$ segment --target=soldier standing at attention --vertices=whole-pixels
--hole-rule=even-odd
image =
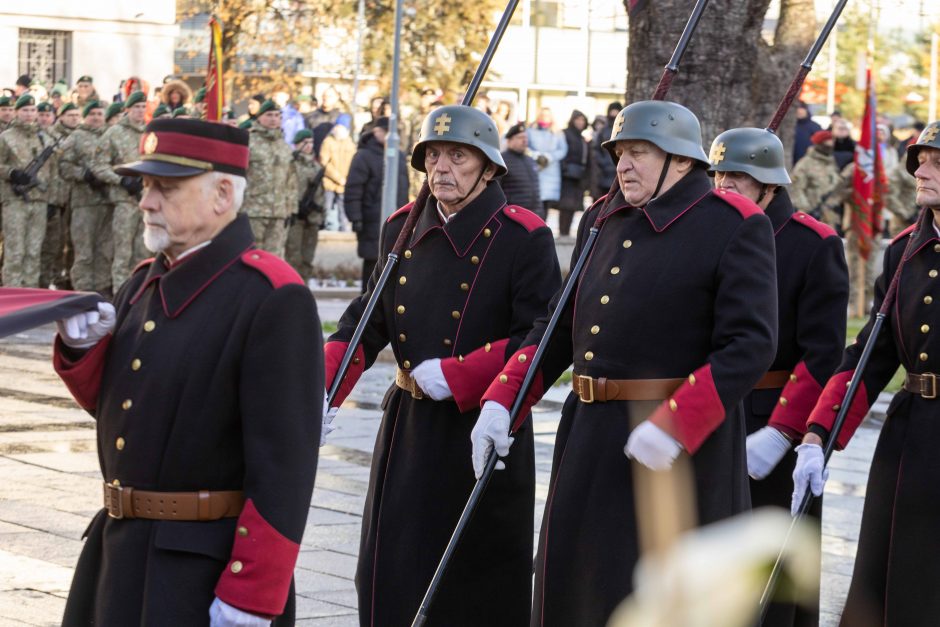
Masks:
[[[116,288],[122,285],[138,262],[144,257],[141,236],[141,219],[138,205],[142,184],[140,177],[129,175],[118,176],[113,169],[117,165],[134,160],[139,153],[146,109],[146,98],[143,92],[138,91],[131,93],[124,104],[125,115],[120,121],[105,132],[99,141],[92,169],[93,176],[109,185],[109,197],[113,205],[112,238],[113,243],[112,284]]]
[[[472,107],[456,105],[437,108],[425,119],[410,165],[428,176],[431,194],[411,234],[397,271],[376,307],[336,403],[341,403],[364,370],[390,341],[399,367],[395,385],[389,391],[375,449],[364,515],[356,580],[361,626],[396,627],[410,624],[474,483],[470,459],[470,430],[479,411],[480,395],[521,341],[561,283],[551,230],[533,212],[508,204],[495,179],[505,173],[495,122]],[[493,480],[444,579],[434,606],[434,624],[452,627],[526,626],[530,614],[534,493],[534,444],[530,418],[514,436],[520,455],[507,461],[507,470]],[[365,295],[352,302],[326,346],[327,385],[331,384],[340,360],[391,249],[413,207],[409,203],[386,220],[381,234],[379,261]]]
[[[81,112],[73,103],[67,103],[60,107],[58,119],[48,132],[54,141],[58,141],[57,149],[50,161],[50,183],[46,231],[41,254],[40,286],[46,287],[51,284],[60,289],[71,289],[68,273],[68,269],[72,264],[66,260],[72,256],[72,247],[69,234],[71,195],[71,182],[62,177],[60,167],[63,145],[72,132],[77,129],[81,121]]]
[[[848,276],[842,241],[832,228],[793,208],[785,187],[791,182],[786,170],[783,145],[774,133],[758,128],[739,128],[725,131],[714,140],[709,156],[718,189],[737,193],[755,202],[769,218],[774,231],[777,276],[778,332],[777,354],[770,369],[744,399],[752,507],[789,507],[792,491],[792,473],[797,458],[792,445],[804,435],[806,417],[818,399],[826,382],[838,365],[838,357],[844,346],[848,300]],[[787,627],[819,624],[818,607],[812,611],[790,604],[773,604],[764,620],[763,627]],[[814,515],[815,524],[820,525],[821,501],[817,500]]]
[[[51,135],[51,127],[56,123],[56,113],[51,104],[47,102],[40,102],[37,106],[37,123],[40,129]]]
[[[14,108],[15,100],[9,96],[0,96],[0,132],[5,131],[11,124],[15,116],[15,112]]]
[[[258,247],[279,257],[284,257],[289,218],[296,212],[296,184],[294,178],[293,153],[284,140],[281,128],[281,111],[272,100],[266,100],[261,106],[250,131],[250,158],[245,202],[241,211],[248,216]]]
[[[532,626],[604,625],[619,602],[632,592],[633,570],[642,551],[638,531],[644,508],[634,487],[634,476],[670,471],[681,454],[678,482],[691,470],[694,499],[686,504],[700,526],[746,511],[750,507],[741,402],[773,361],[777,329],[773,231],[769,220],[753,202],[735,193],[712,189],[698,119],[686,107],[667,101],[639,101],[620,111],[605,147],[617,164],[618,189],[608,204],[598,201],[582,218],[572,258],[578,259],[591,225],[598,225],[599,235],[572,301],[567,304],[525,406],[525,412],[570,364],[574,364],[573,391],[562,412],[537,557]],[[540,319],[483,396],[485,404],[473,432],[473,465],[479,476],[493,447],[510,464],[509,410],[546,328],[548,316]]]
[[[8,287],[38,287],[40,268],[39,258],[45,233],[49,166],[48,162],[40,169],[35,180],[31,179],[25,170],[51,140],[39,131],[37,120],[37,109],[34,97],[27,93],[17,99],[15,107],[16,118],[9,128],[0,135],[0,198],[2,202],[4,237],[4,258],[2,272],[3,284]]]
[[[99,142],[104,132],[104,107],[97,101],[90,101],[83,109],[83,122],[64,143],[59,162],[61,177],[72,184],[72,192],[70,233],[74,248],[74,261],[69,272],[74,290],[97,291],[110,298],[112,294],[111,271],[113,253],[112,234],[113,209],[108,196],[108,184],[94,176],[91,166]]]
[[[313,264],[320,230],[325,220],[323,179],[324,169],[313,156],[313,133],[308,129],[302,129],[296,133],[293,139],[294,149],[292,166],[294,170],[294,180],[297,186],[297,213],[292,218],[286,245],[286,259],[301,276],[306,285],[313,277]]]
[[[792,172],[792,184],[789,191],[794,208],[811,215],[834,229],[838,232],[841,228],[842,220],[840,200],[844,183],[839,168],[833,155],[834,140],[830,131],[818,131],[811,136],[812,144],[801,159],[794,166]]]
[[[124,110],[124,102],[115,102],[110,104],[105,111],[105,120],[106,128],[109,128],[115,125],[122,119]]]

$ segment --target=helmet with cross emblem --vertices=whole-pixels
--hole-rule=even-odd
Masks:
[[[906,150],[906,169],[912,176],[918,168],[918,156],[920,151],[924,148],[930,148],[940,150],[940,121],[936,121],[929,124],[921,133],[917,141],[909,145]]]
[[[711,167],[709,173],[722,172],[742,172],[748,174],[761,184],[770,185],[787,185],[792,183],[785,166],[784,148],[779,138],[773,133],[765,129],[747,127],[727,130],[716,137],[712,144],[709,156]]]
[[[616,117],[609,140],[603,143],[603,147],[609,152],[615,163],[619,160],[615,152],[617,141],[640,140],[650,142],[669,154],[688,157],[708,166],[708,160],[702,147],[702,135],[699,121],[692,111],[676,103],[664,101],[639,101],[626,106]]]
[[[425,119],[422,125],[418,141],[412,150],[411,165],[415,170],[426,173],[425,162],[425,152],[427,144],[433,142],[448,142],[467,145],[475,148],[482,152],[485,157],[496,166],[496,178],[505,175],[508,171],[500,151],[499,133],[493,120],[484,113],[472,107],[461,105],[449,105],[434,109]]]

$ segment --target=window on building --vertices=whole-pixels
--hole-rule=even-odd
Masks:
[[[26,74],[50,88],[58,79],[64,79],[67,84],[71,84],[70,68],[71,46],[71,33],[66,31],[55,31],[28,29],[19,29],[19,53],[18,66],[20,75]]]

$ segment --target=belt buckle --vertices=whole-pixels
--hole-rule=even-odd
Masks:
[[[579,382],[579,397],[582,402],[589,405],[595,401],[593,382],[593,377],[585,375],[577,375]],[[589,393],[588,395],[585,394],[585,384]],[[588,399],[584,397],[588,396]]]
[[[921,380],[921,396],[925,399],[937,399],[937,376],[932,373],[923,373]],[[930,381],[930,391],[929,393],[924,389],[927,387],[925,383],[926,381]]]
[[[122,496],[123,486],[118,486],[108,483],[104,483],[104,504],[109,517],[116,519],[123,519],[124,517]]]

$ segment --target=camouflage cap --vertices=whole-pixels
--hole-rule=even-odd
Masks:
[[[676,103],[665,101],[640,101],[631,104],[620,111],[614,122],[610,139],[602,144],[616,162],[615,150],[617,142],[628,140],[642,140],[652,143],[668,154],[688,157],[708,166],[709,162],[702,147],[701,127],[699,121],[692,111]]]
[[[414,146],[411,161],[412,168],[420,172],[426,173],[425,162],[426,145],[432,142],[451,142],[473,147],[481,151],[487,159],[496,166],[495,178],[505,175],[508,171],[500,151],[500,138],[494,121],[483,112],[465,105],[449,105],[436,108],[427,116],[422,124],[418,142]]]
[[[906,169],[913,176],[918,168],[918,155],[923,148],[930,148],[940,150],[940,121],[935,121],[926,126],[918,138],[917,142],[910,144],[906,150]]]
[[[784,148],[779,138],[773,133],[765,129],[755,128],[737,128],[724,131],[713,141],[709,156],[711,167],[709,173],[722,172],[744,172],[762,184],[769,185],[787,185],[792,183],[785,166]]]

